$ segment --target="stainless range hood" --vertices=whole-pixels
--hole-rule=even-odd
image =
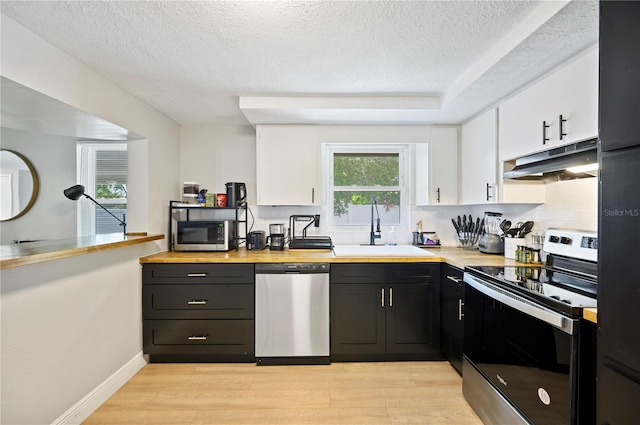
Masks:
[[[564,180],[588,177],[592,177],[596,175],[597,171],[591,172],[573,172],[567,171],[567,168],[587,165],[597,163],[597,138],[587,140],[556,148],[519,158],[509,161],[505,161],[503,178],[508,179],[531,180],[542,180],[551,181]]]

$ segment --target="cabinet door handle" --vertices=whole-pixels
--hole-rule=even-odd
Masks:
[[[208,301],[208,300],[205,299],[199,300],[194,299],[187,302],[188,305],[206,305]]]
[[[436,193],[436,202],[439,203],[441,202],[440,197],[440,188],[437,188]]]
[[[464,316],[462,309],[463,309],[464,304],[462,300],[463,299],[459,299],[459,303],[458,301],[459,307],[459,312],[458,317],[459,321],[463,321],[462,320]]]
[[[391,288],[389,288],[389,301],[390,299],[389,306],[392,307],[393,305],[393,289]]]
[[[488,201],[493,197],[490,194],[490,188],[492,188],[492,186],[488,183],[486,183],[486,200]]]
[[[560,114],[559,117],[559,139],[562,140],[563,140],[567,133],[564,132],[564,123],[568,122],[567,121],[567,119],[564,119],[562,114]]]
[[[312,187],[312,204],[316,203],[315,202],[315,188]]]
[[[190,277],[205,277],[209,274],[207,273],[188,273],[187,276]]]
[[[546,142],[550,140],[547,136],[547,129],[551,126],[547,124],[546,121],[543,121],[543,125],[542,132],[543,140],[542,144],[546,146]]]
[[[446,278],[458,284],[463,281],[462,280],[461,278],[454,277],[456,276],[451,276],[447,275]]]
[[[205,340],[207,339],[207,335],[192,335],[188,337],[188,340]]]
[[[384,307],[384,288],[382,288],[381,291],[381,306]]]

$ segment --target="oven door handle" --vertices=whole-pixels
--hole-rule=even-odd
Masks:
[[[567,317],[535,303],[485,281],[480,281],[473,277],[465,273],[464,278],[464,282],[487,296],[526,314],[541,320],[557,328],[570,335],[574,334],[576,320]]]

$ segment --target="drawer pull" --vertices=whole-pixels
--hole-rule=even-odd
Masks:
[[[462,279],[458,278],[454,276],[451,276],[447,275],[446,278],[456,283],[461,283]]]
[[[205,277],[209,274],[207,273],[188,273],[187,276],[190,277]]]
[[[207,339],[207,335],[192,335],[188,337],[188,340],[205,340]]]
[[[196,300],[194,299],[187,302],[188,305],[206,305],[208,301],[208,300],[203,299],[201,300]]]

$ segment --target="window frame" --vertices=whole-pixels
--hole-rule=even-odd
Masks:
[[[90,196],[103,206],[108,209],[112,206],[123,205],[128,206],[128,198],[96,198],[96,175],[97,151],[123,151],[128,152],[128,147],[127,143],[123,141],[113,142],[103,142],[79,140],[76,143],[76,169],[77,181],[85,187],[85,193]],[[101,209],[92,202],[87,200],[87,202],[78,202],[77,207],[77,237],[97,235],[96,208]],[[118,214],[111,210],[117,217]],[[128,174],[128,164],[127,166],[127,176]]]
[[[358,230],[369,226],[369,223],[347,224],[334,222],[334,192],[338,190],[369,191],[373,192],[384,191],[400,191],[400,211],[398,223],[382,223],[383,226],[394,226],[400,228],[408,226],[410,218],[410,200],[411,196],[410,187],[411,176],[410,159],[410,144],[404,143],[367,144],[361,143],[328,143],[323,145],[324,155],[324,161],[323,174],[326,185],[325,196],[327,201],[325,205],[328,227],[334,230]],[[398,186],[334,186],[334,153],[365,154],[387,154],[392,153],[399,155]]]

